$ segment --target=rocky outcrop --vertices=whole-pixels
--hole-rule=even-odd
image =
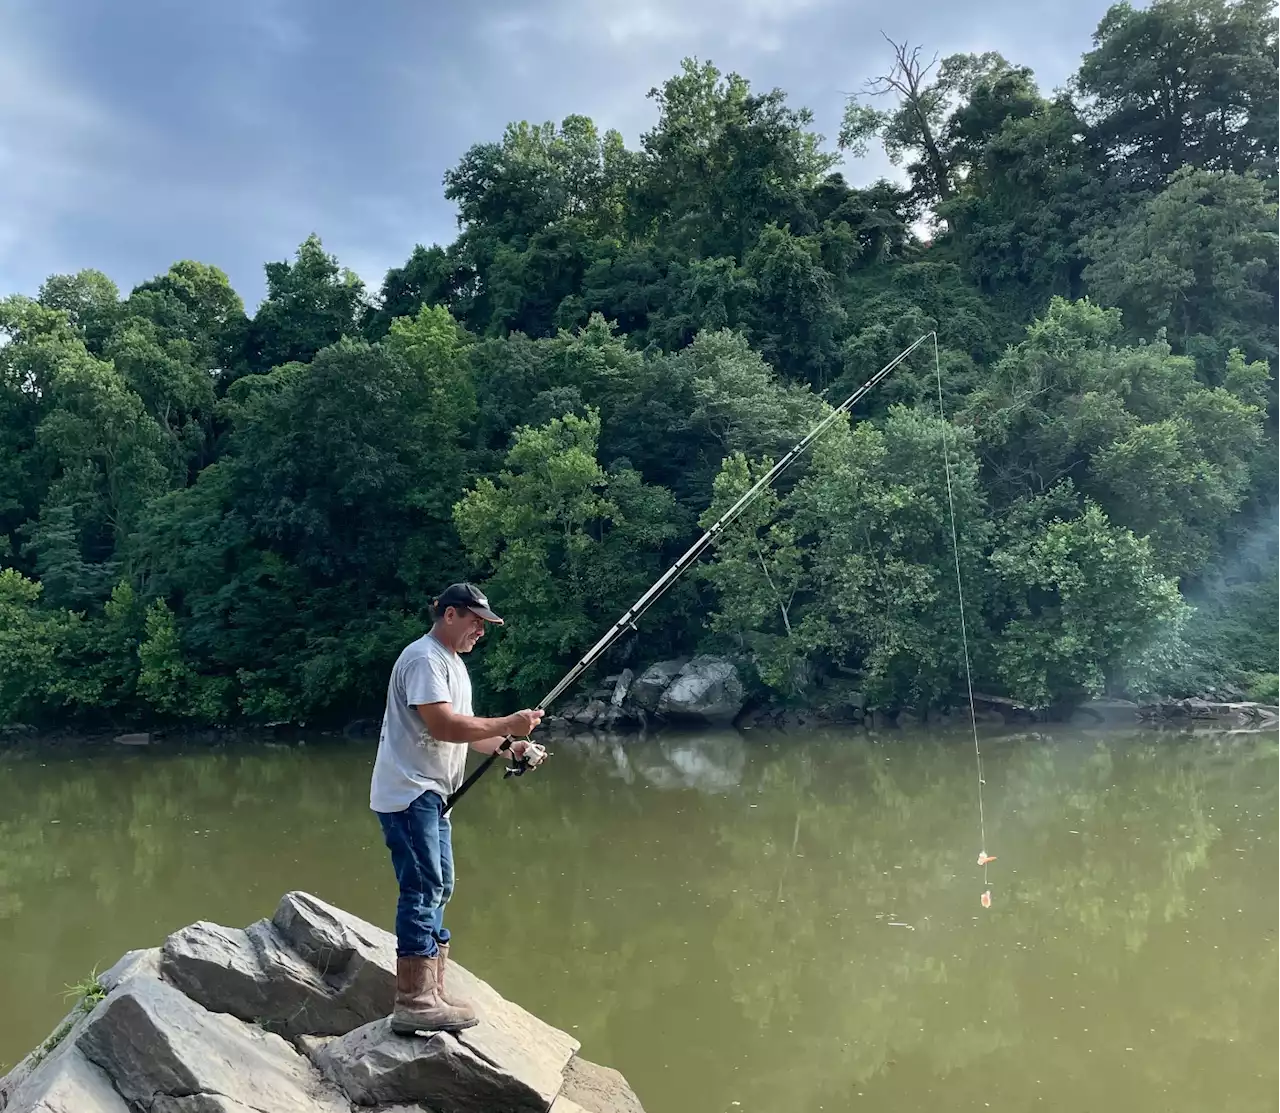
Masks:
[[[1218,702],[1195,698],[1176,700],[1168,700],[1143,706],[1137,709],[1137,714],[1147,721],[1181,723],[1196,722],[1244,728],[1271,729],[1280,724],[1280,708],[1274,705],[1251,702]]]
[[[661,661],[649,666],[633,683],[630,690],[630,702],[636,707],[652,712],[657,711],[659,702],[663,694],[688,663],[688,657],[673,660]]]
[[[544,727],[551,734],[589,730],[611,732],[645,731],[653,715],[663,720],[710,725],[724,725],[732,722],[744,708],[745,688],[732,661],[707,655],[656,662],[636,676],[629,669],[605,679],[603,686],[566,702],[549,714]]]
[[[718,657],[700,656],[694,658],[685,665],[661,694],[657,707],[658,713],[669,717],[720,724],[732,722],[741,710],[745,699],[745,689],[732,662]]]
[[[427,1113],[578,1113],[638,1113],[639,1102],[619,1074],[578,1059],[578,1041],[517,1006],[464,968],[450,962],[449,979],[452,990],[474,1001],[482,1021],[462,1033],[403,1038],[392,1033],[385,1019],[394,997],[394,939],[390,934],[306,893],[286,893],[272,917],[241,929],[200,921],[172,934],[160,948],[129,953],[100,979],[99,992],[72,1011],[51,1037],[0,1081],[0,1113],[346,1113],[369,1106]]]

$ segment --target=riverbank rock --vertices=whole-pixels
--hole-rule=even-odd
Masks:
[[[711,656],[700,656],[692,659],[683,667],[661,694],[657,706],[658,713],[672,718],[691,719],[720,724],[732,722],[741,710],[745,699],[745,689],[733,663],[725,659]]]
[[[1075,707],[1069,720],[1070,725],[1088,727],[1125,725],[1137,723],[1139,715],[1138,703],[1122,699],[1106,698],[1099,697],[1083,702]]]
[[[241,929],[200,921],[171,934],[162,947],[129,953],[101,977],[93,993],[66,1017],[51,1036],[0,1081],[0,1113],[347,1113],[366,1106],[394,1104],[399,1113],[546,1113],[643,1113],[622,1075],[577,1059],[578,1041],[540,1020],[453,961],[447,973],[452,990],[474,1002],[482,1019],[475,1027],[459,1033],[397,1037],[385,1022],[394,998],[395,948],[393,935],[305,892],[284,895],[273,916]],[[605,1079],[594,1090],[581,1079]]]
[[[657,711],[659,702],[665,691],[689,661],[688,657],[654,663],[635,679],[630,689],[630,704],[649,712]]]
[[[1217,702],[1196,698],[1168,700],[1142,706],[1137,711],[1139,717],[1147,721],[1181,723],[1194,721],[1229,725],[1241,728],[1270,728],[1280,724],[1280,709],[1275,705],[1247,702]]]

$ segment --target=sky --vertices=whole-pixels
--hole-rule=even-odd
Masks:
[[[1102,0],[987,0],[960,5],[933,0],[478,0],[463,4],[410,0],[227,0],[209,3],[169,0],[4,0],[0,7],[0,294],[35,294],[47,275],[94,267],[110,275],[124,292],[185,257],[222,267],[251,310],[264,294],[263,263],[289,258],[310,232],[376,291],[387,268],[403,263],[416,243],[451,242],[456,232],[455,209],[443,196],[442,175],[473,143],[497,140],[509,120],[558,121],[575,112],[618,130],[632,147],[657,118],[649,93],[691,56],[741,74],[757,89],[783,88],[792,105],[809,107],[832,148],[848,93],[885,68],[889,48],[880,33],[922,44],[927,54],[993,50],[1032,68],[1046,93],[1069,79],[1108,5]],[[852,185],[895,171],[878,151],[843,168]]]

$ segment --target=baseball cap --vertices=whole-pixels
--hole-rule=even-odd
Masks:
[[[487,598],[478,588],[469,583],[455,583],[446,588],[437,599],[437,606],[442,609],[451,606],[469,609],[487,621],[503,625],[503,620],[490,609]]]

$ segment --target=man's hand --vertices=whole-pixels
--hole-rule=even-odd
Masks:
[[[528,737],[542,720],[544,713],[541,709],[524,709],[507,717],[507,729],[506,733],[514,737]]]
[[[523,759],[531,768],[539,765],[546,757],[546,750],[539,744],[522,739],[513,742],[511,749],[512,756],[517,760]]]

